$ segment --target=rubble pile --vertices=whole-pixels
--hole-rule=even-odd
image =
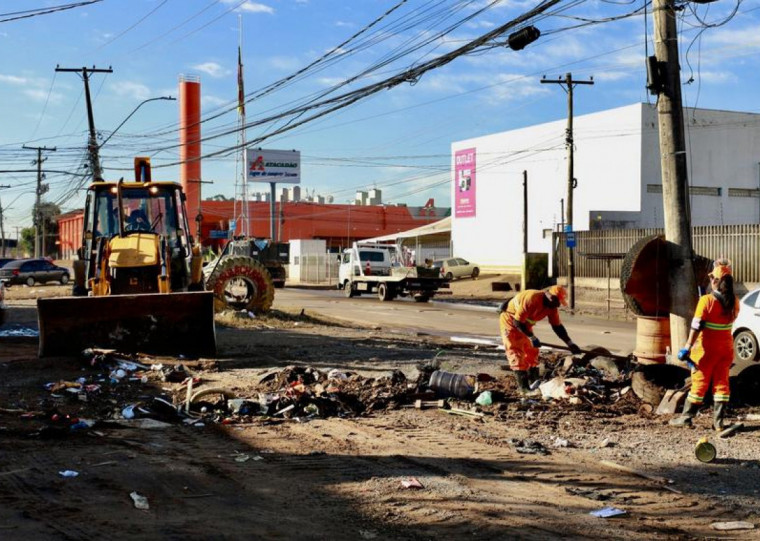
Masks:
[[[285,419],[305,419],[335,417],[350,417],[388,409],[394,409],[407,402],[417,390],[417,383],[408,381],[402,372],[397,370],[384,377],[376,378],[367,378],[352,372],[346,372],[335,369],[325,372],[309,366],[289,366],[280,370],[267,372],[260,378],[255,392],[247,398],[224,398],[214,402],[202,401],[193,401],[191,408],[192,412],[217,421],[226,422],[242,421],[245,417],[260,416]]]

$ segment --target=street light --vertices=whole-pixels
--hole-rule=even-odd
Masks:
[[[150,98],[145,100],[139,104],[135,108],[110,134],[103,142],[98,145],[98,149],[102,148],[110,139],[137,111],[143,105],[147,103],[152,101],[163,100],[176,101],[176,98],[169,96],[162,96],[160,97]]]

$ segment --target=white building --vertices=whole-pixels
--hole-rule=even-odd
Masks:
[[[479,262],[482,268],[506,271],[519,271],[522,261],[523,237],[523,170],[528,172],[528,252],[551,253],[551,233],[564,226],[562,205],[567,193],[567,152],[565,146],[566,118],[557,121],[452,143],[452,243],[454,255]],[[636,104],[574,118],[574,169],[577,186],[574,192],[573,229],[664,227],[657,110],[653,105]],[[686,108],[684,112],[692,226],[755,223],[760,222],[760,114]]]

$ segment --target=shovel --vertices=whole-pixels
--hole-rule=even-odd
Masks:
[[[690,384],[676,390],[667,390],[656,410],[656,414],[660,415],[667,414],[673,414],[677,412],[682,405],[687,395],[687,391],[690,387]]]

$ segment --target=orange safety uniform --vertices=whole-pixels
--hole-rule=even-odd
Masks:
[[[713,398],[715,403],[728,402],[730,397],[729,378],[729,371],[734,358],[734,352],[732,332],[732,324],[735,319],[739,309],[739,301],[735,298],[735,304],[732,313],[726,315],[719,301],[711,294],[707,294],[700,297],[692,323],[692,329],[697,330],[701,329],[691,351],[691,358],[697,368],[692,374],[691,388],[687,399],[697,405],[702,404],[705,395],[712,383]]]
[[[499,320],[500,330],[510,367],[514,371],[527,370],[538,365],[538,349],[533,346],[529,338],[514,323],[518,321],[531,332],[534,325],[539,321],[547,317],[552,326],[561,325],[558,309],[544,306],[545,292],[540,290],[526,290],[519,293],[509,302],[506,310],[501,313]]]

